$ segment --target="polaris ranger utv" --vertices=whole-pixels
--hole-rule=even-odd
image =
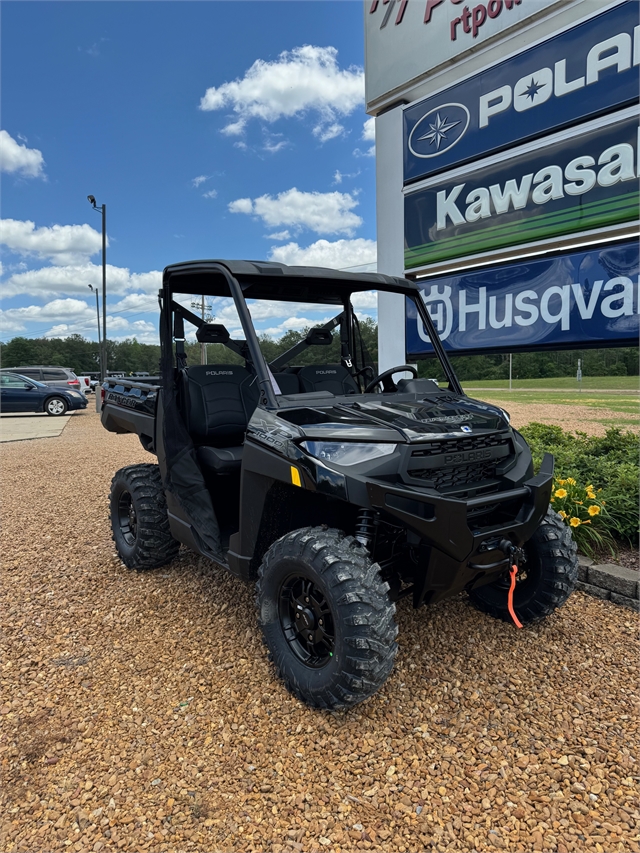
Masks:
[[[414,282],[378,274],[357,274],[260,262],[210,260],[171,265],[165,269],[160,294],[161,383],[109,378],[103,390],[102,424],[113,433],[135,433],[158,463],[124,467],[113,478],[110,501],[113,535],[120,558],[130,569],[154,569],[174,559],[181,543],[257,586],[258,617],[267,647],[288,689],[314,708],[348,708],[376,692],[390,675],[396,653],[395,600],[410,595],[415,608],[466,591],[477,608],[495,617],[525,623],[546,617],[569,598],[577,576],[576,547],[558,515],[549,508],[554,460],[548,453],[535,476],[530,450],[503,410],[465,396]],[[403,364],[378,374],[365,353],[353,304],[375,289],[403,295],[424,324],[446,377],[446,387],[418,377],[414,367]],[[269,316],[268,301],[326,306],[331,319],[267,364],[251,318]],[[222,344],[230,354],[225,363],[188,365],[185,355],[185,324],[193,325],[198,342]],[[214,300],[215,312],[243,334],[233,339],[224,324],[205,322],[184,307],[196,293]],[[223,296],[230,305],[219,312]]]

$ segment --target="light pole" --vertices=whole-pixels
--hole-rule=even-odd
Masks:
[[[102,298],[103,306],[101,351],[103,355],[101,373],[102,371],[102,381],[106,380],[108,367],[107,360],[107,342],[106,319],[106,203],[98,206],[94,195],[88,195],[87,198],[94,210],[99,211],[102,217]]]
[[[100,320],[99,303],[99,295],[98,288],[94,288],[92,284],[88,284],[89,289],[93,292],[95,292],[96,300],[97,323],[99,351],[100,367],[101,379],[103,372],[103,358],[101,338]]]

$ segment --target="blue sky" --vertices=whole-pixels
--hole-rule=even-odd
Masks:
[[[0,337],[80,334],[96,338],[95,301],[87,285],[101,284],[100,217],[85,198],[90,193],[107,206],[108,332],[110,338],[157,341],[156,295],[164,265],[193,258],[256,258],[345,268],[375,262],[375,164],[372,121],[364,114],[363,7],[359,0],[190,2],[2,2],[2,121],[0,133],[0,165],[2,169],[2,304]],[[291,306],[273,310],[256,324],[276,335],[316,319],[315,313]],[[364,297],[361,311],[374,313],[374,303]]]

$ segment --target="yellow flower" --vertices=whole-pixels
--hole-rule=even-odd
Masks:
[[[582,523],[580,519],[576,517],[571,517],[569,522],[571,526],[575,528],[581,525],[581,523]]]
[[[566,483],[570,484],[571,485],[576,485],[576,480],[573,478],[567,478]]]
[[[560,510],[559,513],[559,514],[563,520],[567,518],[568,516],[568,515],[564,510]]]
[[[587,491],[587,495],[588,499],[592,500],[596,500],[596,494],[592,491]]]
[[[588,507],[588,512],[590,516],[597,516],[600,512],[600,508],[599,506],[594,504]]]
[[[562,488],[559,489],[558,488],[554,494],[554,497],[563,498],[567,497],[567,493],[568,494],[566,490]]]
[[[560,486],[564,486],[566,484],[566,480],[562,479],[558,479],[557,481]]]
[[[583,501],[576,501],[574,502],[578,505],[583,505]]]

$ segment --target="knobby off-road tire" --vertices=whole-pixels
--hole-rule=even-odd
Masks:
[[[373,695],[384,683],[392,670],[397,648],[396,640],[395,607],[388,596],[389,585],[380,578],[379,566],[371,561],[366,551],[357,541],[338,530],[315,527],[293,531],[275,542],[266,553],[259,571],[257,594],[259,618],[266,644],[282,679],[291,693],[314,708],[335,710],[350,707]]]
[[[169,563],[177,556],[180,545],[170,534],[167,507],[159,467],[153,464],[137,464],[120,469],[115,475],[111,483],[110,504],[112,531],[116,549],[122,561],[128,568],[139,570],[153,569]]]
[[[544,619],[565,603],[575,586],[578,572],[577,547],[568,528],[557,513],[550,508],[532,538],[524,545],[527,560],[521,565],[514,593],[514,609],[521,623],[526,624]],[[509,584],[507,579],[469,591],[470,599],[478,609],[496,618],[512,621],[508,611],[507,600]]]

